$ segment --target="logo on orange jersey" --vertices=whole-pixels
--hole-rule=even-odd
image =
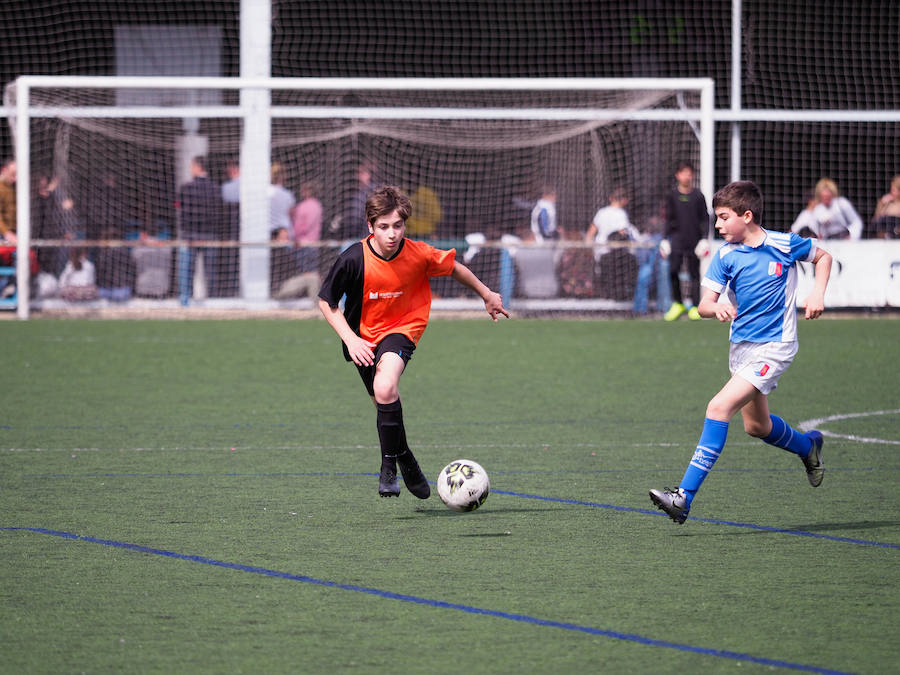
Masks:
[[[375,291],[369,291],[369,300],[388,299],[396,298],[403,295],[403,291],[386,291],[381,292]]]

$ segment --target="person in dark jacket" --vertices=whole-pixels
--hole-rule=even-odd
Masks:
[[[694,187],[694,168],[689,162],[683,162],[678,165],[675,174],[677,184],[668,195],[666,201],[666,220],[665,239],[661,243],[660,252],[669,258],[669,270],[673,303],[664,316],[666,321],[674,321],[687,311],[690,319],[700,319],[698,308],[700,300],[700,264],[695,250],[700,240],[708,236],[710,218],[705,199],[700,190]],[[684,263],[689,277],[691,302],[690,310],[685,306],[681,288],[680,273]]]
[[[178,276],[179,282],[179,298],[182,305],[187,305],[193,293],[193,281],[197,252],[203,256],[203,267],[208,291],[214,288],[215,276],[216,248],[205,246],[196,247],[189,242],[210,241],[219,238],[222,222],[222,209],[220,189],[208,176],[206,157],[198,156],[191,160],[190,168],[192,180],[184,184],[179,191],[176,206],[179,217],[179,237],[188,243],[179,250]]]

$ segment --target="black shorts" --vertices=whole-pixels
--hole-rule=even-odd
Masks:
[[[374,350],[374,365],[368,366],[356,366],[366,388],[370,396],[374,396],[374,389],[373,385],[376,368],[383,354],[388,353],[397,353],[407,365],[412,356],[416,346],[408,337],[402,334],[396,333],[387,336],[380,342],[377,345]]]

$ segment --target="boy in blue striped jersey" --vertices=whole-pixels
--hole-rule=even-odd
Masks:
[[[700,441],[677,490],[650,490],[651,501],[679,525],[686,520],[694,497],[724,447],[730,418],[741,410],[745,432],[754,437],[798,455],[803,462],[810,484],[816,488],[823,480],[822,434],[815,430],[802,434],[777,416],[770,414],[767,397],[792,361],[798,349],[796,298],[798,261],[812,262],[815,267],[815,285],[805,303],[805,319],[816,319],[824,311],[824,297],[833,259],[812,239],[804,239],[795,234],[770,231],[760,226],[763,202],[759,188],[751,181],[736,181],[725,186],[714,195],[715,226],[726,242],[715,255],[702,282],[703,294],[698,308],[702,317],[731,321],[729,363],[731,378],[709,402]],[[722,293],[727,293],[727,302],[718,301]]]

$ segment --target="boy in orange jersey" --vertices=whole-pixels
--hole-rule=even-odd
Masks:
[[[430,497],[430,486],[407,443],[398,388],[400,378],[427,325],[431,304],[429,277],[448,275],[474,291],[484,300],[485,308],[495,322],[500,315],[509,316],[498,293],[492,291],[466,267],[455,260],[455,250],[439,250],[426,243],[405,238],[406,222],[411,212],[410,198],[396,187],[388,186],[376,190],[366,202],[366,218],[370,235],[342,252],[325,279],[319,293],[319,307],[328,322],[342,340],[345,359],[355,364],[377,409],[377,425],[382,457],[378,493],[383,497],[399,496],[400,490],[397,471],[398,466],[406,486],[419,499]],[[345,295],[344,311],[338,305]]]

